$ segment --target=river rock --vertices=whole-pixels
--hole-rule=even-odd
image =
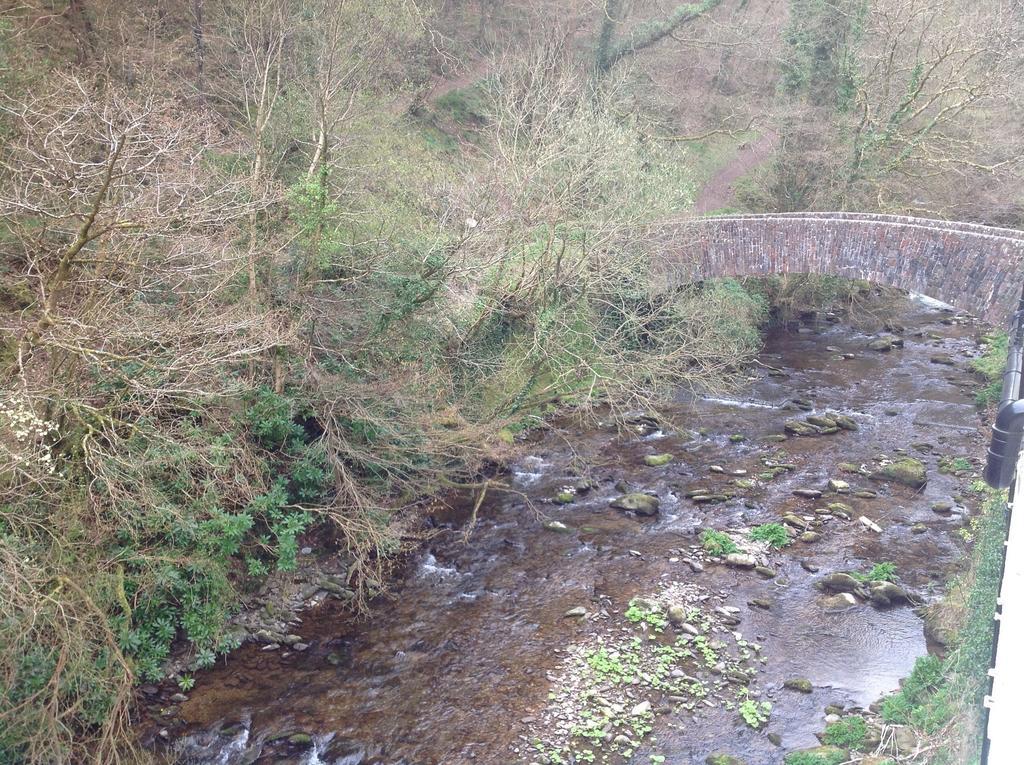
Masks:
[[[563,615],[564,618],[582,618],[587,615],[587,611],[585,607],[582,606],[579,606],[568,609]]]
[[[867,346],[869,350],[880,352],[888,352],[892,350],[894,346],[893,338],[885,336],[872,340]]]
[[[890,582],[878,581],[869,583],[869,595],[872,605],[879,607],[885,607],[908,601],[908,594],[899,586]]]
[[[947,500],[943,500],[934,503],[931,507],[932,511],[943,515],[948,514],[951,512],[954,506],[953,502]]]
[[[830,428],[837,427],[837,423],[833,418],[826,415],[809,415],[805,417],[805,422],[810,424],[819,428]]]
[[[577,494],[584,494],[598,487],[598,482],[589,478],[582,478],[576,482],[573,488]]]
[[[644,701],[634,706],[631,712],[631,716],[643,716],[651,711],[652,706],[650,701]]]
[[[660,505],[660,501],[658,497],[638,492],[634,492],[615,499],[610,504],[611,507],[622,510],[631,511],[641,516],[652,516],[658,513]]]
[[[809,694],[813,692],[813,685],[807,678],[792,678],[784,681],[783,686],[788,689],[797,691],[802,693]]]
[[[836,479],[828,479],[828,488],[835,493],[847,493],[850,489],[850,484],[844,480]]]
[[[844,610],[852,606],[856,606],[858,602],[852,594],[848,593],[841,593],[836,595],[826,597],[821,600],[821,604],[825,609],[830,611],[839,610]]]
[[[709,494],[705,495],[698,495],[691,497],[691,501],[697,504],[719,504],[725,502],[729,499],[729,495],[725,494]]]
[[[675,625],[682,625],[686,620],[686,610],[684,606],[675,604],[668,607],[666,611],[666,615],[670,622]]]
[[[720,752],[716,752],[709,755],[705,761],[705,765],[746,765],[745,761],[730,754]]]
[[[819,541],[821,537],[819,533],[811,531],[806,531],[797,538],[801,541],[807,543],[813,543]]]
[[[776,572],[772,569],[768,567],[764,566],[755,566],[754,571],[756,573],[760,576],[766,579],[772,579],[776,577]]]
[[[829,415],[835,422],[836,426],[844,430],[853,431],[859,431],[859,424],[851,416],[830,412]]]
[[[268,644],[279,644],[285,642],[285,636],[281,633],[266,629],[259,629],[253,635],[253,639],[257,642]]]
[[[908,486],[915,489],[922,489],[927,483],[926,467],[921,461],[911,457],[905,457],[881,466],[871,473],[869,477],[874,480],[888,481]]]
[[[792,513],[787,513],[782,518],[783,522],[788,525],[798,529],[807,529],[809,525],[808,522]]]
[[[818,573],[820,567],[814,563],[810,561],[806,560],[801,560],[800,563],[801,567],[806,571],[810,573]]]
[[[748,606],[759,608],[765,610],[770,610],[773,604],[772,600],[768,598],[756,598],[748,601]]]
[[[341,585],[337,582],[327,579],[323,579],[318,582],[319,588],[341,599],[354,599],[355,595],[354,591]]]
[[[792,490],[793,495],[805,498],[816,499],[822,497],[822,491],[817,489],[805,488],[800,488]]]
[[[862,584],[852,576],[846,573],[840,572],[836,572],[831,574],[827,575],[816,582],[815,586],[824,591],[832,593],[852,593],[862,591]]]
[[[808,423],[795,420],[787,420],[784,424],[784,428],[786,432],[799,436],[815,436],[820,433],[819,429],[815,426]]]
[[[725,558],[725,562],[728,566],[745,569],[754,569],[757,565],[757,560],[751,555],[743,553],[729,553]]]
[[[555,496],[553,500],[555,504],[567,504],[572,503],[575,499],[575,493],[570,491],[562,491]]]
[[[739,615],[731,613],[719,613],[719,617],[723,625],[731,627],[739,625],[741,621],[741,617]]]
[[[866,527],[871,530],[877,533],[881,533],[882,531],[881,527],[876,523],[870,519],[865,516],[859,516],[859,522]]]
[[[897,750],[900,754],[909,754],[914,752],[918,746],[918,738],[915,732],[909,727],[905,726],[894,728],[894,743]]]
[[[954,366],[955,362],[953,358],[946,354],[937,354],[930,357],[930,362],[937,365]]]
[[[551,520],[543,522],[542,527],[546,530],[562,533],[568,533],[572,530],[565,524],[556,520]]]
[[[668,464],[674,458],[672,454],[664,453],[665,454],[651,455],[644,456],[644,462],[647,466],[654,467],[660,467]]]

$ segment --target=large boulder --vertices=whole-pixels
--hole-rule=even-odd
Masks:
[[[784,681],[784,687],[788,689],[798,691],[802,693],[808,694],[813,691],[813,685],[810,680],[803,678],[792,678]]]
[[[821,600],[822,607],[827,611],[841,611],[857,605],[858,601],[851,593],[841,593],[839,594],[826,597]]]
[[[910,598],[905,590],[892,582],[882,581],[877,581],[869,583],[869,597],[872,604],[878,607],[886,607],[909,601]]]
[[[800,436],[817,436],[820,432],[819,428],[811,424],[797,420],[787,420],[784,424],[785,431],[792,434]]]
[[[664,454],[650,455],[646,455],[644,458],[644,462],[647,466],[654,467],[659,467],[667,465],[673,459],[673,455],[669,453],[662,453]]]
[[[882,465],[870,474],[871,479],[881,481],[887,481],[904,485],[916,489],[922,489],[927,483],[926,467],[921,461],[911,457],[905,457]]]
[[[756,567],[757,563],[756,559],[751,555],[743,553],[734,553],[726,555],[725,560],[726,564],[731,567],[747,569],[752,569]]]
[[[612,501],[609,505],[613,508],[627,511],[631,511],[641,516],[652,516],[658,513],[660,505],[660,500],[655,496],[639,492],[634,492],[622,496]]]
[[[828,412],[828,416],[832,418],[838,427],[845,430],[854,431],[859,430],[859,424],[850,416],[832,412]]]
[[[826,592],[833,593],[857,593],[863,590],[863,585],[859,581],[849,574],[841,572],[837,572],[825,576],[816,582],[815,586]]]

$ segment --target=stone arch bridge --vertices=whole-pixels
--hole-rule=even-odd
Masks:
[[[996,325],[1004,325],[1017,308],[1024,285],[1024,231],[975,224],[879,214],[827,212],[808,212],[761,215],[734,215],[659,224],[651,234],[661,245],[654,267],[655,278],[663,289],[715,277],[768,275],[778,273],[809,273],[847,277],[898,287],[939,299]]]

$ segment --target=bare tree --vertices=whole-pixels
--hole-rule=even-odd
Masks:
[[[294,29],[289,4],[286,0],[256,0],[252,2],[225,6],[221,33],[224,41],[222,67],[223,75],[217,93],[222,102],[230,106],[246,127],[251,143],[252,156],[250,178],[251,193],[256,197],[266,195],[270,180],[268,176],[272,144],[272,123],[285,86],[287,61],[286,48]],[[255,211],[249,222],[249,239],[247,273],[250,299],[256,299],[258,291],[259,230]]]
[[[605,0],[597,47],[596,61],[599,72],[608,72],[620,61],[658,43],[685,25],[694,21],[720,5],[722,0],[702,0],[698,3],[678,4],[665,18],[648,20],[635,25],[623,36],[619,36],[619,29],[628,21],[624,0]]]

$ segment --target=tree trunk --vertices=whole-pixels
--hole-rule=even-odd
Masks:
[[[84,0],[70,0],[69,4],[63,15],[67,18],[77,44],[77,64],[84,65],[92,53],[94,47],[93,28]]]
[[[204,96],[206,88],[205,83],[205,51],[204,20],[203,13],[205,0],[191,0],[192,30],[195,46],[196,80],[196,87],[200,96]]]

